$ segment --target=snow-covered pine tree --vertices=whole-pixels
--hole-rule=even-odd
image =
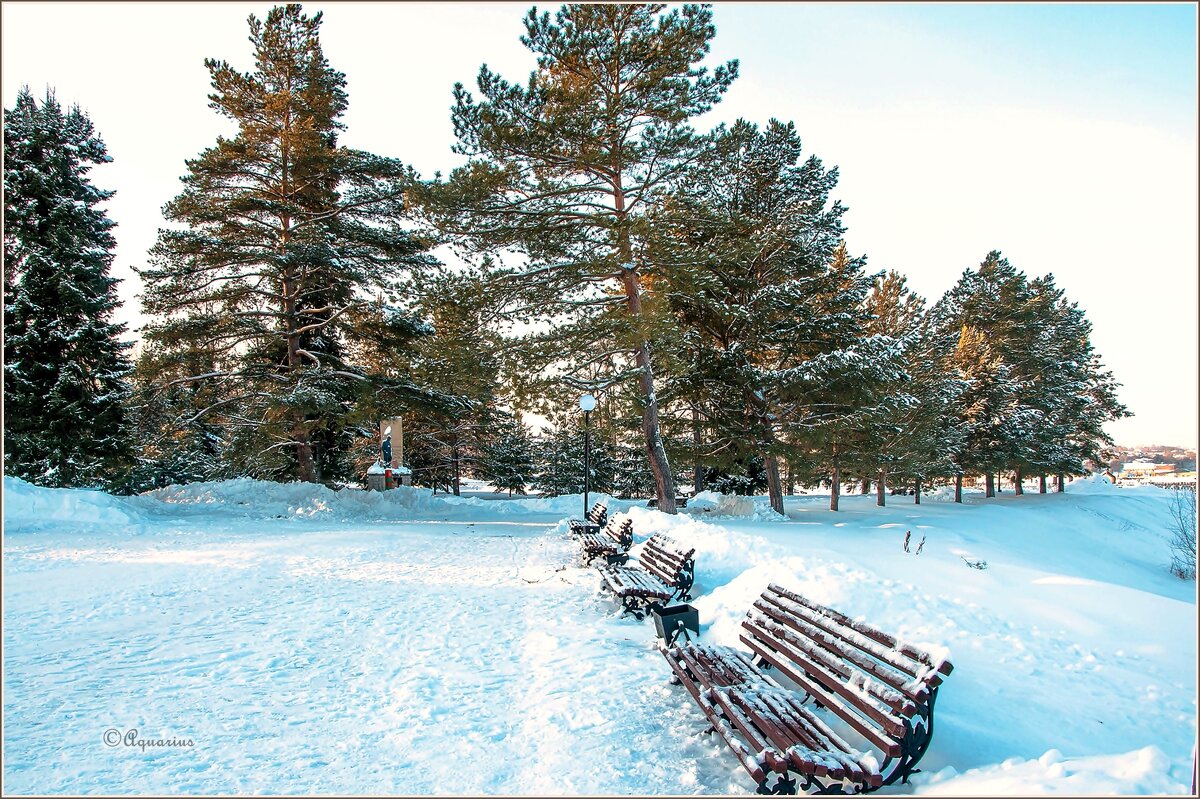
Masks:
[[[1025,474],[1080,474],[1085,459],[1102,460],[1104,444],[1111,444],[1102,424],[1129,414],[1116,398],[1117,384],[1110,372],[1104,370],[1090,344],[1090,326],[1080,308],[1067,302],[1050,275],[1031,282],[996,251],[990,252],[976,271],[968,270],[931,312],[942,333],[971,331],[971,339],[962,339],[955,360],[978,381],[995,383],[980,395],[980,385],[966,392],[976,404],[984,396],[1005,410],[986,424],[990,432],[982,435],[978,423],[984,418],[973,412],[965,415],[976,431],[968,436],[968,458],[978,469],[986,463],[987,493],[993,495],[995,472],[1013,470],[1018,493]],[[986,348],[973,337],[980,336]]]
[[[483,477],[491,482],[496,488],[523,495],[534,478],[534,444],[528,430],[520,420],[506,413],[496,413],[495,426],[491,436],[484,447],[479,469]]]
[[[1021,434],[1021,414],[1018,404],[1019,385],[1010,367],[992,348],[984,332],[964,324],[960,331],[952,361],[958,377],[966,386],[955,402],[956,414],[963,424],[963,444],[956,459],[960,475],[985,475],[987,497],[995,496],[994,475],[1009,463],[1014,444]],[[956,486],[956,501],[961,501],[961,481]]]
[[[709,71],[696,65],[705,57],[715,32],[709,7],[687,4],[666,12],[663,4],[569,4],[552,16],[531,9],[522,41],[538,58],[538,67],[525,85],[511,83],[483,66],[478,75],[479,102],[458,83],[452,115],[459,151],[472,159],[445,183],[431,187],[427,204],[442,230],[480,251],[516,250],[528,261],[505,281],[516,313],[523,319],[538,317],[554,322],[538,361],[560,364],[577,388],[596,390],[627,379],[638,383],[643,443],[655,478],[660,509],[675,512],[674,480],[662,438],[651,345],[650,311],[643,302],[649,265],[644,258],[644,218],[656,195],[692,157],[698,140],[688,122],[717,103],[736,75],[736,61]]]
[[[951,341],[932,328],[926,315],[924,298],[908,289],[906,278],[893,271],[876,281],[867,302],[872,318],[867,326],[868,333],[890,337],[898,343],[906,379],[885,384],[886,391],[880,406],[883,412],[866,433],[869,443],[863,456],[875,478],[878,504],[883,505],[889,480],[893,483],[912,480],[915,500],[919,504],[922,486],[929,478],[953,476],[956,472],[954,458],[961,447],[965,431],[954,413],[954,402],[963,389],[963,383],[954,376],[950,367]]]
[[[861,261],[845,258],[835,266],[841,233],[842,205],[827,198],[837,182],[837,169],[826,170],[815,155],[802,160],[801,143],[793,124],[771,119],[763,130],[744,120],[715,129],[703,156],[681,176],[653,221],[650,255],[659,265],[663,279],[655,292],[664,296],[681,329],[686,358],[679,380],[703,391],[703,400],[697,403],[694,390],[680,389],[680,395],[694,395],[683,410],[703,413],[722,441],[708,442],[711,453],[723,452],[726,464],[758,456],[764,465],[772,508],[784,512],[779,459],[790,451],[784,432],[797,420],[797,402],[787,397],[780,377],[811,357],[837,349],[857,337],[863,312],[857,310],[869,284],[861,274]]]
[[[297,4],[272,8],[264,21],[248,18],[256,66],[242,73],[223,61],[205,60],[212,79],[211,107],[238,126],[233,138],[222,138],[188,163],[183,192],[164,207],[166,218],[182,227],[161,230],[144,277],[144,309],[154,320],[145,330],[145,339],[164,353],[162,386],[202,381],[217,386],[219,399],[202,412],[235,441],[248,469],[279,452],[286,458],[287,474],[310,482],[322,479],[322,464],[337,463],[340,448],[348,446],[347,422],[357,398],[377,390],[374,377],[346,358],[356,336],[388,337],[399,333],[372,292],[393,298],[397,278],[408,270],[432,264],[424,242],[398,227],[404,215],[404,192],[416,178],[401,162],[338,145],[346,105],[345,76],[328,65],[319,42],[320,13],[306,17]],[[196,350],[212,355],[213,368],[204,374],[189,371]]]
[[[976,270],[966,270],[957,282],[930,311],[933,328],[944,335],[958,334],[954,360],[961,377],[974,383],[965,393],[959,415],[969,428],[961,466],[965,473],[983,474],[987,483],[986,496],[994,496],[997,475],[1035,457],[1035,432],[1042,419],[1041,411],[1032,403],[1037,379],[1028,344],[1031,328],[1036,324],[1027,279],[996,251],[991,251]]]
[[[14,108],[4,110],[4,402],[5,472],[44,486],[113,487],[132,462],[132,433],[124,406],[129,396],[129,345],[121,340],[125,327],[110,320],[119,303],[115,279],[110,274],[115,240],[111,232],[115,225],[101,206],[114,192],[96,188],[88,174],[92,167],[112,160],[88,116],[76,105],[65,113],[50,90],[39,105],[26,86],[19,92]]]
[[[419,341],[413,365],[413,376],[423,385],[460,401],[425,414],[425,423],[437,431],[432,439],[441,444],[430,457],[445,459],[449,471],[451,492],[458,496],[463,478],[476,472],[489,440],[495,435],[501,394],[501,339],[493,330],[494,318],[490,295],[485,290],[487,274],[481,270],[459,273],[428,274],[414,286],[418,312],[429,322],[433,333]]]
[[[1103,427],[1105,422],[1129,416],[1129,411],[1116,399],[1118,385],[1110,371],[1104,369],[1091,343],[1091,324],[1076,303],[1069,302],[1050,274],[1030,282],[1031,302],[1036,320],[1028,340],[1031,376],[1035,378],[1036,389],[1030,402],[1042,412],[1035,433],[1034,458],[1020,466],[1040,476],[1041,491],[1045,492],[1046,474],[1057,474],[1060,491],[1066,474],[1083,474],[1085,461],[1102,462],[1108,457],[1105,448],[1114,443]]]
[[[571,416],[561,416],[553,420],[556,424],[555,429],[542,437],[535,449],[535,477],[531,487],[548,497],[584,492],[584,431],[578,413]],[[612,493],[615,470],[610,429],[593,427],[591,431],[589,461],[590,469],[589,490],[593,493]]]

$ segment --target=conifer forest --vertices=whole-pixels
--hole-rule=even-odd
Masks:
[[[4,113],[4,472],[42,486],[91,487],[125,495],[176,484],[235,477],[356,486],[379,456],[379,419],[402,416],[412,484],[457,494],[464,479],[477,477],[511,493],[578,494],[583,485],[581,394],[592,393],[590,488],[613,496],[653,498],[664,512],[690,492],[767,493],[776,512],[797,486],[828,486],[831,510],[849,492],[920,502],[921,492],[982,478],[991,496],[999,480],[1036,478],[1045,492],[1107,460],[1105,424],[1129,414],[1093,342],[1091,322],[1053,274],[1028,275],[989,241],[942,297],[919,296],[902,273],[874,267],[845,224],[838,168],[802,146],[804,125],[785,119],[700,126],[698,119],[738,88],[739,62],[704,65],[717,30],[710,6],[575,4],[526,14],[522,43],[537,59],[533,74],[503,74],[481,65],[475,84],[446,87],[460,167],[421,176],[397,154],[346,147],[347,78],[321,49],[322,16],[291,3],[248,18],[253,60],[208,58],[209,108],[234,126],[179,166],[180,192],[163,207],[158,240],[137,266],[145,325],[136,348],[115,313],[114,224],[103,206],[112,194],[90,172],[113,159],[87,113],[27,87]]]

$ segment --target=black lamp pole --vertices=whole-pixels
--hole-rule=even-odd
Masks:
[[[589,507],[590,469],[590,431],[589,422],[590,410],[584,410],[585,432],[585,443],[584,454],[585,458],[584,491],[584,517],[586,520]]]
[[[579,406],[584,413],[585,438],[584,459],[585,472],[584,477],[584,519],[587,520],[590,484],[590,434],[589,419],[590,413],[596,406],[596,399],[590,394],[583,394],[579,400]]]

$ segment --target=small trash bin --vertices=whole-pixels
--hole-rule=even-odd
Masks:
[[[698,610],[689,604],[683,604],[674,606],[660,607],[651,609],[657,635],[669,645],[673,643],[682,630],[690,630],[694,635],[699,635],[699,621]]]

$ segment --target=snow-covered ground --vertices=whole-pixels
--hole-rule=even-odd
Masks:
[[[4,793],[136,793],[663,794],[747,793],[752,783],[677,685],[655,646],[652,624],[617,616],[594,571],[579,566],[562,518],[581,514],[580,497],[499,499],[478,485],[458,499],[409,488],[379,493],[241,481],[168,488],[142,497],[115,498],[93,492],[42,489],[4,479],[3,782]],[[764,500],[701,495],[677,518],[611,499],[610,510],[631,516],[638,542],[663,531],[697,548],[697,599],[704,640],[734,645],[739,619],[768,582],[775,581],[918,644],[947,649],[955,668],[938,698],[934,742],[912,783],[883,793],[974,794],[1187,793],[1191,782],[1197,718],[1195,585],[1169,575],[1168,491],[1076,481],[1065,495],[967,496],[967,504],[897,496],[878,509],[873,497],[845,496],[839,514],[819,495],[788,497],[788,519],[772,518]]]

